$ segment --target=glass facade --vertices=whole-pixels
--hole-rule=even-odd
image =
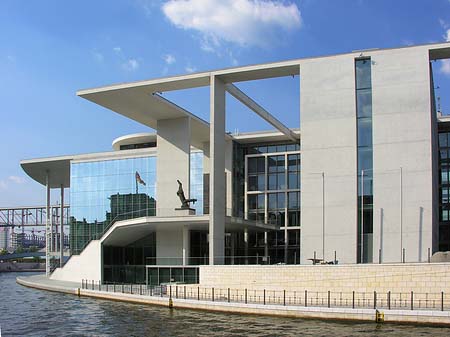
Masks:
[[[193,208],[196,210],[196,214],[199,215],[203,214],[204,205],[203,176],[203,152],[191,152],[190,157],[190,194],[189,198],[194,198],[198,200],[195,204],[191,204],[191,208]]]
[[[91,240],[100,238],[114,221],[145,216],[154,216],[156,212],[156,157],[139,157],[133,158],[71,163],[71,187],[70,191],[71,209],[71,222],[70,229],[72,254],[79,254]]]
[[[444,129],[439,131],[439,251],[450,251],[450,195],[449,197],[450,189],[450,127],[440,127]]]
[[[371,76],[371,58],[365,58],[363,59],[356,59],[355,64],[356,96],[357,143],[358,200],[358,246],[357,259],[358,263],[363,263],[372,262],[373,256],[372,248],[373,244],[373,173],[372,120],[372,99]]]
[[[156,216],[156,156],[143,157],[84,162],[75,162],[71,164],[71,187],[70,191],[71,209],[71,224],[70,229],[72,254],[79,254],[91,240],[100,238],[105,231],[116,221],[146,216]],[[190,197],[198,200],[193,207],[197,210],[197,214],[202,214],[203,210],[203,152],[192,152],[191,157],[190,188]]]
[[[299,148],[299,144],[268,144],[245,147],[244,155],[246,166],[244,172],[247,178],[246,190],[244,185],[244,191],[246,200],[245,215],[250,220],[270,223],[279,225],[282,230],[265,233],[257,233],[249,234],[249,254],[265,255],[264,249],[266,240],[270,263],[287,263],[291,264],[300,263],[300,194],[301,188],[300,184],[301,164]]]

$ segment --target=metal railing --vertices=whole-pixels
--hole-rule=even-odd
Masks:
[[[338,308],[367,309],[450,311],[450,294],[442,292],[430,293],[410,292],[406,293],[390,292],[333,292],[329,291],[321,292],[304,290],[300,291],[259,289],[241,289],[206,287],[178,284],[168,284],[157,286],[150,286],[143,284],[103,284],[99,281],[91,280],[82,280],[81,289],[97,291],[129,294],[145,296],[161,297],[171,299],[179,299],[203,301],[267,305]]]

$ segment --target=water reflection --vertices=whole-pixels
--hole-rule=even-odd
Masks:
[[[165,308],[83,298],[77,298],[76,296],[42,291],[26,288],[15,283],[16,273],[2,273],[0,277],[0,320],[3,336],[337,336],[383,336],[387,334],[391,336],[450,336],[450,328],[444,328],[386,324],[337,322],[256,316],[246,315],[213,313],[188,310],[170,310]]]

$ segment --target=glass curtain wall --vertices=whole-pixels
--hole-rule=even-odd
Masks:
[[[249,146],[245,155],[247,183],[245,193],[247,200],[246,215],[249,220],[265,222],[279,225],[282,230],[267,232],[268,251],[270,258],[270,263],[287,263],[292,264],[299,263],[300,243],[300,178],[301,164],[298,144],[271,144],[265,145]],[[264,254],[264,233],[249,234],[249,250],[251,254],[253,245],[259,255]]]
[[[372,262],[373,256],[373,161],[372,130],[372,98],[371,75],[371,58],[355,59],[356,92],[356,106],[357,128],[358,186],[358,250],[357,259],[358,263],[365,263]]]
[[[195,204],[191,204],[191,208],[195,209],[198,216],[203,214],[204,201],[203,184],[203,152],[191,152],[190,157],[190,194],[189,198],[197,199],[197,202]]]
[[[439,179],[439,231],[439,251],[450,251],[450,176],[450,130],[441,130],[439,133],[439,172],[440,170]]]
[[[70,230],[71,250],[72,254],[79,254],[92,239],[99,239],[114,221],[145,216],[154,216],[156,212],[156,157],[133,158],[71,163],[71,187],[70,192],[71,210]]]

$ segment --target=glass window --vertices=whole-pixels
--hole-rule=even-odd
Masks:
[[[356,89],[360,89],[369,88],[371,87],[371,60],[369,59],[360,59],[356,60]]]
[[[286,189],[285,174],[286,173],[278,173],[277,176],[277,190],[279,190]]]
[[[373,158],[372,149],[371,147],[368,147],[364,148],[359,148],[358,151],[358,169],[359,171],[364,170],[368,170],[372,169],[373,165]]]
[[[365,89],[357,90],[357,117],[368,117],[372,116],[372,91],[369,87],[369,89]]]
[[[276,190],[277,188],[277,174],[269,174],[268,177],[268,190]]]
[[[359,118],[357,124],[358,122],[358,147],[368,146],[372,146],[372,119],[370,118]]]
[[[268,173],[277,172],[277,156],[269,156],[267,157],[268,163]]]
[[[249,158],[248,159],[248,173],[257,173],[257,158],[253,157]]]
[[[439,146],[442,147],[447,147],[448,145],[447,133],[440,133],[439,136]]]
[[[288,208],[291,209],[299,209],[300,207],[300,192],[289,192],[288,195]]]

